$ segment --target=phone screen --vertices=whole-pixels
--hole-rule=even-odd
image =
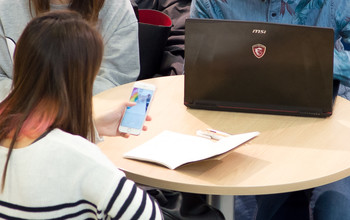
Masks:
[[[134,87],[132,92],[131,94],[130,101],[132,102],[136,102],[136,105],[131,107],[127,107],[123,118],[120,126],[137,129],[141,129],[143,125],[147,112],[148,107],[151,101],[154,92],[155,91],[141,88]]]

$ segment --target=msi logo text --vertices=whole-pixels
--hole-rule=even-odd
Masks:
[[[266,30],[254,29],[252,31],[253,34],[265,34],[268,32]]]

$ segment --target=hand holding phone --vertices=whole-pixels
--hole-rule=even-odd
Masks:
[[[125,111],[119,127],[119,132],[126,133],[134,135],[140,135],[145,120],[149,110],[149,107],[153,99],[154,94],[156,87],[152,84],[137,81],[134,84],[130,97],[130,101],[136,103],[136,105],[129,107],[127,107]]]

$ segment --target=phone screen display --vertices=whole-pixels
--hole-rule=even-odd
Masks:
[[[137,129],[141,129],[143,125],[147,112],[148,107],[152,98],[154,91],[152,90],[145,89],[134,87],[130,99],[131,102],[135,102],[136,104],[137,105],[131,107],[127,107],[123,118],[120,126]]]

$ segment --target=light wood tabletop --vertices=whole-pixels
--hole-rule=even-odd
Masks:
[[[157,90],[149,113],[152,117],[152,122],[146,122],[149,131],[142,132],[140,136],[133,136],[127,139],[119,137],[105,137],[105,141],[99,144],[100,148],[116,166],[125,171],[127,177],[139,183],[156,187],[186,192],[221,195],[239,195],[266,194],[299,190],[326,184],[341,179],[350,175],[350,102],[340,97],[336,99],[333,116],[326,118],[316,118],[259,114],[189,109],[183,104],[184,94],[184,76],[170,76],[144,80],[157,86]],[[256,131],[260,132],[259,136],[240,146],[224,154],[202,161],[187,164],[173,170],[155,164],[123,158],[123,154],[150,139],[165,130],[194,135],[198,129],[204,129],[211,128],[234,134]],[[94,97],[94,106],[95,112],[107,111],[110,106],[128,100],[133,83],[129,83],[106,91]]]

